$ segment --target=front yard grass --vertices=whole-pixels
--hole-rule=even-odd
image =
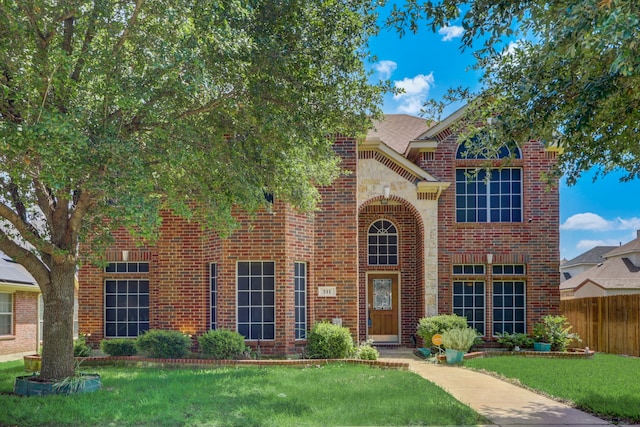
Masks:
[[[593,359],[566,359],[515,357],[497,357],[473,359],[465,361],[465,366],[474,369],[483,369],[511,379],[516,379],[523,385],[542,392],[554,398],[570,401],[579,409],[592,413],[604,419],[634,422],[640,422],[640,359],[606,354],[596,354]]]
[[[142,425],[187,426],[215,425],[228,426],[440,425],[471,425],[489,423],[486,419],[418,375],[407,371],[385,370],[364,365],[334,364],[318,367],[311,364],[306,368],[278,367],[260,368],[256,367],[166,370],[154,368],[81,367],[82,372],[98,372],[102,377],[103,389],[93,393],[66,396],[20,397],[12,395],[14,377],[24,374],[22,361],[0,363],[0,425],[34,426],[38,425],[113,426]]]

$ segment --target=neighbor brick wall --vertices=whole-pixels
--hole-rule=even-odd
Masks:
[[[39,346],[38,341],[38,297],[39,293],[33,292],[16,291],[14,292],[8,292],[13,294],[13,334],[9,336],[0,336],[0,355],[6,355],[16,353],[31,352],[37,352]]]

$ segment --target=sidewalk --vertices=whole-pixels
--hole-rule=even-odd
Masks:
[[[610,423],[558,402],[488,375],[459,367],[443,364],[434,364],[423,360],[414,355],[411,349],[380,350],[381,359],[409,362],[409,370],[415,372],[448,392],[461,402],[469,406],[492,421],[496,426],[580,426],[611,425]]]

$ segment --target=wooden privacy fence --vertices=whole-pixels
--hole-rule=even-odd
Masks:
[[[581,346],[588,347],[592,350],[614,354],[621,354],[640,357],[640,295],[619,295],[614,296],[583,298],[560,301],[561,314],[565,315],[573,327],[572,332],[578,333],[582,340]]]

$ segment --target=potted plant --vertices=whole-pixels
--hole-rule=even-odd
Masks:
[[[27,372],[39,372],[41,368],[41,358],[40,354],[34,354],[30,355],[23,355],[24,369]]]
[[[543,317],[541,322],[534,325],[534,350],[539,351],[565,351],[570,343],[575,340],[581,341],[578,335],[570,332],[571,326],[565,316],[560,316],[548,315]]]
[[[448,363],[457,363],[462,361],[465,353],[471,348],[478,336],[478,332],[473,329],[469,328],[459,328],[448,330],[442,333],[442,344],[445,348],[446,359]]]

